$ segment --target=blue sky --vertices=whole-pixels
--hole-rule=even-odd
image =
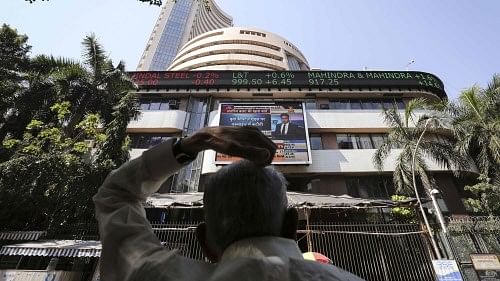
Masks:
[[[314,68],[341,70],[360,70],[364,68],[401,71],[410,60],[415,60],[410,69],[434,73],[443,80],[449,97],[454,99],[460,90],[477,83],[484,87],[494,73],[500,73],[500,0],[441,0],[437,1],[425,0],[343,0],[217,0],[218,4],[234,18],[235,25],[257,27],[276,33],[288,39],[300,48]],[[78,59],[81,53],[80,43],[85,34],[94,32],[115,61],[124,60],[131,71],[135,68],[161,8],[132,0],[63,0],[37,1],[33,4],[20,0],[2,0],[0,12],[0,22],[7,23],[28,35],[35,54],[42,53]]]

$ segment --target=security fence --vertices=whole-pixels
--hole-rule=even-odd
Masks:
[[[500,255],[500,217],[468,217],[449,218],[447,223],[449,235],[448,236],[451,246],[453,254],[460,268],[465,281],[480,281],[473,267],[470,254],[493,254]]]
[[[310,224],[307,228],[302,227],[298,231],[298,244],[303,252],[310,250],[321,253],[331,258],[335,265],[370,281],[409,280],[435,280],[426,235],[418,224],[378,223],[343,223],[336,224],[332,223]],[[166,224],[152,224],[154,231],[165,246],[172,249],[178,249],[180,254],[197,259],[203,259],[202,251],[196,240],[195,234],[196,222],[174,222]]]

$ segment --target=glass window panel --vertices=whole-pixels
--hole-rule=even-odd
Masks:
[[[161,102],[159,110],[169,110],[170,108],[169,109],[169,104],[166,102]]]
[[[356,178],[346,178],[346,184],[347,190],[349,195],[353,197],[359,197],[358,186],[358,179]]]
[[[359,134],[361,135],[356,135],[356,140],[357,148],[360,149],[372,149],[373,147],[372,143],[371,142],[370,135],[366,134]]]
[[[385,100],[387,101],[383,101],[383,107],[386,109],[392,109],[394,106],[394,102],[389,100]]]
[[[337,140],[338,148],[341,149],[355,149],[355,145],[352,139],[351,135],[343,134],[337,134]]]
[[[384,142],[386,138],[386,136],[382,134],[372,134],[371,136],[372,142],[374,146],[374,148],[378,149]]]
[[[373,101],[367,100],[363,100],[362,103],[362,108],[365,109],[373,109],[372,102]]]
[[[137,148],[149,148],[149,137],[144,135],[142,135],[139,137],[138,144]]]
[[[150,103],[149,102],[149,101],[142,100],[140,104],[140,110],[149,110]]]
[[[350,100],[350,108],[354,110],[361,109],[361,104],[359,100]]]
[[[358,193],[360,198],[369,198],[373,197],[373,186],[371,186],[372,183],[371,178],[367,177],[362,177],[358,179]]]
[[[376,100],[372,101],[372,108],[375,109],[382,109],[382,105],[381,101],[377,101]]]
[[[336,109],[347,109],[351,108],[349,106],[349,102],[346,100],[337,100],[333,102],[333,108]]]
[[[405,109],[405,103],[403,101],[399,100],[398,102],[397,100],[398,109]]]
[[[316,101],[314,100],[306,100],[305,103],[306,109],[316,109]]]
[[[391,177],[379,176],[363,176],[359,177],[346,177],[346,185],[349,195],[354,197],[365,198],[381,198],[386,199],[390,197],[394,193],[394,189]]]
[[[321,135],[310,135],[310,139],[311,149],[314,150],[321,150],[323,149]]]
[[[152,101],[150,106],[150,110],[160,110],[160,108],[161,102],[159,101]]]

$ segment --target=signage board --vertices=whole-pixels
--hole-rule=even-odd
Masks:
[[[433,267],[436,273],[437,277],[437,281],[463,281],[462,277],[459,270],[458,266],[455,260],[432,260]]]
[[[141,87],[162,88],[327,88],[332,89],[367,88],[385,88],[420,89],[432,92],[442,98],[446,98],[443,82],[437,77],[430,73],[411,71],[143,71],[139,72],[129,72],[130,76],[135,83]]]
[[[500,281],[500,263],[497,255],[493,254],[471,254],[470,256],[475,270],[478,275],[480,281]]]
[[[311,164],[311,157],[306,116],[303,103],[290,101],[290,102],[250,103],[222,103],[219,107],[219,126],[255,126],[265,135],[271,139],[278,147],[277,151],[273,160],[272,164]],[[216,164],[228,164],[239,159],[239,158],[217,153],[216,156]]]

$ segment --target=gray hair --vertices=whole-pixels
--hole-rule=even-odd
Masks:
[[[286,187],[287,183],[283,175],[272,167],[260,167],[247,160],[242,160],[224,167],[210,178],[204,190],[204,209],[208,240],[221,252],[232,243],[243,238],[261,236],[279,236],[281,233],[284,216],[288,203],[286,193]]]

